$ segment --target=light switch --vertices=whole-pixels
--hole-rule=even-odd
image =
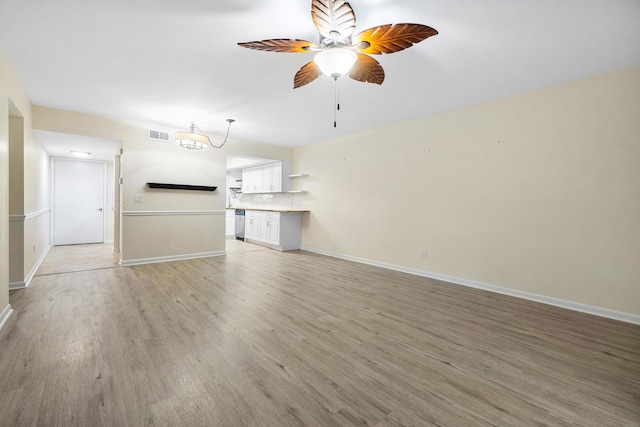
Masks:
[[[134,194],[134,203],[143,203],[143,196],[138,194]]]

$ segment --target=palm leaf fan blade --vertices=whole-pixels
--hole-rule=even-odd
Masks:
[[[372,83],[380,85],[382,84],[385,78],[385,72],[381,65],[373,58],[360,52],[357,56],[357,61],[350,71],[349,76],[351,78],[358,81]]]
[[[321,75],[321,72],[313,60],[302,67],[296,74],[294,78],[294,89],[301,87],[310,83],[316,79]]]
[[[348,2],[341,0],[313,0],[311,13],[314,24],[321,35],[326,38],[331,38],[331,31],[337,31],[341,38],[350,37],[355,29],[356,18],[352,8]]]
[[[353,44],[360,52],[368,54],[388,54],[400,51],[410,47],[422,41],[427,38],[439,34],[436,30],[428,26],[420,24],[408,24],[388,24],[371,28],[364,31],[355,36],[353,40]]]
[[[315,44],[308,41],[296,39],[270,39],[266,40],[249,42],[242,42],[238,43],[239,46],[251,49],[264,51],[289,53],[308,52],[316,48]]]

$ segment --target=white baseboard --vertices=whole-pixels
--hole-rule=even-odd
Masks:
[[[10,292],[12,290],[24,289],[28,286],[27,285],[25,281],[20,281],[18,282],[9,282],[9,288]]]
[[[0,314],[0,331],[12,313],[13,311],[10,304],[7,304],[7,305]]]
[[[35,274],[37,270],[44,260],[51,248],[50,244],[43,252],[34,266],[25,280],[25,287],[28,287]]]
[[[226,255],[226,251],[215,251],[211,252],[201,253],[159,257],[142,259],[126,260],[121,261],[118,263],[122,266],[127,266],[147,264],[193,259],[210,257],[214,257]]]
[[[9,290],[13,290],[22,289],[28,287],[35,274],[37,270],[44,260],[51,248],[50,244],[43,252],[27,276],[24,281],[16,282],[9,282]]]
[[[419,276],[443,281],[455,284],[502,294],[572,310],[628,323],[640,325],[640,315],[637,315],[579,303],[575,302],[517,290],[461,278],[385,263],[331,252],[304,246],[300,249],[307,251],[327,256],[397,271]]]

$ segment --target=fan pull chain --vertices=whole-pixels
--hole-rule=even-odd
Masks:
[[[338,127],[337,126],[337,111],[339,110],[338,89],[338,85],[337,78],[334,78],[334,107],[335,105],[334,114],[334,128]]]
[[[334,103],[335,107],[334,112],[334,128],[338,127],[337,126],[337,113],[340,109],[339,95],[339,87],[338,78],[334,77],[335,86],[334,87]]]

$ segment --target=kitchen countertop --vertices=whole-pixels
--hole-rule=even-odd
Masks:
[[[233,207],[229,208],[225,208],[228,210],[243,210],[258,211],[279,212],[289,213],[294,212],[299,212],[301,213],[310,212],[309,210],[291,209],[287,209],[265,208],[238,208]]]

